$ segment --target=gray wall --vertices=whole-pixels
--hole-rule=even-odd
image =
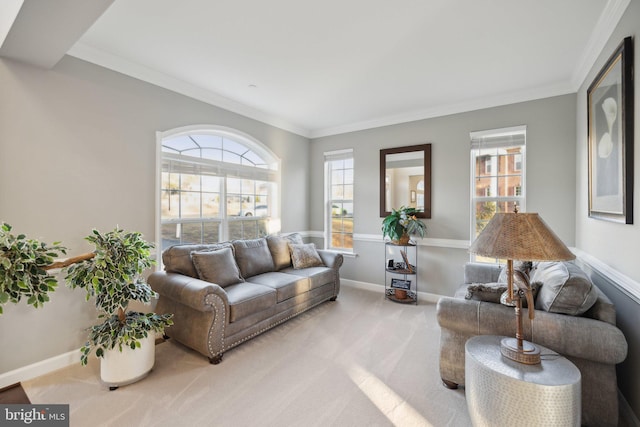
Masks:
[[[619,387],[638,418],[640,418],[640,329],[640,307],[638,301],[640,290],[637,285],[640,281],[640,269],[639,264],[640,242],[640,147],[637,142],[640,134],[640,85],[637,78],[640,65],[639,35],[640,31],[640,1],[632,1],[611,37],[577,93],[577,137],[576,141],[577,159],[577,197],[575,221],[576,225],[576,246],[631,279],[636,289],[631,294],[620,291],[617,287],[603,283],[603,290],[616,305],[619,325],[629,343],[629,351],[626,361],[618,367]],[[626,225],[588,218],[588,168],[587,89],[601,68],[623,39],[628,36],[634,37],[634,47],[635,91],[634,95],[635,113],[633,118],[635,130],[635,149],[634,162],[636,171],[634,177],[634,225]]]
[[[575,94],[551,98],[339,135],[312,139],[311,157],[311,228],[317,231],[323,230],[323,152],[353,147],[355,166],[355,198],[354,225],[356,258],[345,259],[344,278],[382,285],[384,281],[384,258],[379,211],[379,149],[431,142],[432,146],[432,219],[425,220],[428,229],[427,238],[419,252],[420,290],[441,295],[452,295],[462,281],[462,264],[470,259],[466,249],[455,248],[469,242],[470,204],[470,149],[469,132],[527,124],[526,172],[527,212],[538,212],[567,245],[572,246],[575,241],[574,214],[575,210]],[[429,239],[446,239],[444,245]]]
[[[142,232],[148,240],[154,241],[154,230],[156,132],[189,125],[202,124],[220,125],[237,129],[263,142],[282,160],[282,231],[308,230],[309,225],[306,213],[309,200],[308,164],[310,143],[307,139],[244,117],[70,57],[65,57],[53,70],[44,70],[0,58],[0,79],[2,90],[0,109],[0,220],[11,224],[15,231],[46,242],[61,241],[69,248],[69,255],[76,255],[91,250],[83,239],[94,227],[107,232],[117,226]],[[72,292],[61,283],[60,289],[52,294],[50,303],[37,311],[24,303],[5,306],[5,314],[0,317],[0,333],[3,349],[0,353],[0,374],[77,349],[85,342],[84,329],[96,322],[94,310],[80,290]]]

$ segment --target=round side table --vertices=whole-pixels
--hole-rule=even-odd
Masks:
[[[567,359],[544,347],[538,345],[542,355],[542,363],[537,365],[522,364],[503,357],[500,351],[500,340],[505,337],[484,335],[470,338],[465,344],[465,392],[470,417],[474,426],[580,426],[581,406],[581,375],[579,370]]]

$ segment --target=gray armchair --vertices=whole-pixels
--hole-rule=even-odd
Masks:
[[[581,316],[574,316],[537,310],[533,321],[529,323],[527,308],[523,309],[525,339],[538,343],[566,357],[578,367],[582,376],[582,425],[603,426],[617,426],[618,420],[617,382],[615,365],[626,359],[627,345],[624,335],[615,325],[615,311],[613,303],[596,287],[597,299],[591,308]],[[437,304],[437,316],[441,331],[440,354],[440,374],[445,386],[454,388],[465,383],[465,343],[471,337],[478,335],[492,335],[515,336],[515,320],[514,309],[494,302],[465,299],[468,284],[497,282],[501,269],[495,265],[468,263],[465,267],[465,285],[457,292],[455,297],[442,297]]]

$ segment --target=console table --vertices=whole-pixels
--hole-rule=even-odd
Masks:
[[[469,413],[474,426],[516,425],[521,426],[580,426],[581,402],[581,373],[572,362],[553,351],[541,346],[542,362],[537,365],[526,365],[504,358],[500,351],[500,340],[505,337],[484,335],[470,338],[465,344],[465,392]]]

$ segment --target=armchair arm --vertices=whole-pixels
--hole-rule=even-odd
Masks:
[[[523,326],[525,338],[555,351],[565,356],[580,358],[606,364],[616,364],[623,361],[627,354],[627,342],[621,331],[615,326],[603,321],[587,318],[536,310],[533,322],[527,321],[528,309],[523,309]],[[441,327],[469,337],[477,335],[492,335],[515,336],[515,317],[513,308],[494,303],[444,297],[439,300],[437,307],[437,318]]]

